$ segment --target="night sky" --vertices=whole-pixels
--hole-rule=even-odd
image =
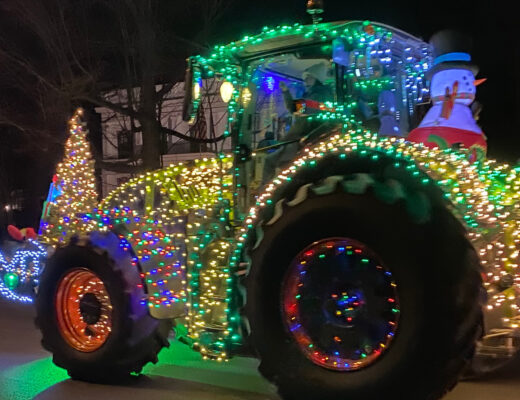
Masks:
[[[519,26],[517,15],[505,1],[462,1],[458,0],[429,2],[419,2],[394,0],[376,1],[325,0],[324,21],[345,20],[369,20],[394,26],[426,40],[435,32],[444,28],[454,28],[467,33],[474,38],[473,61],[482,68],[478,76],[489,80],[478,88],[477,98],[484,106],[481,116],[480,123],[488,138],[489,155],[500,160],[514,162],[520,158],[520,136],[518,130],[520,123],[520,52],[516,30]],[[264,25],[273,26],[298,22],[309,23],[310,19],[305,12],[305,0],[273,0],[253,1],[235,0],[232,6],[214,29],[211,45],[220,44],[239,39],[245,35],[258,33]],[[0,143],[0,157],[9,157],[9,162],[16,166],[21,178],[16,182],[23,182],[24,190],[30,186],[31,169],[52,168],[52,163],[40,159],[36,147],[29,156],[26,151],[17,158],[16,152],[10,152],[10,141],[5,134]],[[33,189],[31,196],[44,197],[47,185],[45,181]],[[30,220],[41,210],[32,210]],[[197,26],[195,21],[189,21],[192,29]],[[52,171],[48,170],[43,174],[50,178]],[[17,137],[16,142],[24,140]],[[184,64],[184,59],[177,62]],[[66,136],[64,131],[60,137]]]

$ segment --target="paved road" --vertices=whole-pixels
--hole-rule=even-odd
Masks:
[[[260,377],[256,371],[257,362],[253,359],[243,358],[236,358],[225,364],[216,366],[210,362],[203,362],[197,354],[188,350],[182,345],[173,343],[173,347],[161,353],[159,365],[145,367],[145,375],[124,386],[112,386],[88,384],[67,379],[65,372],[53,365],[49,356],[39,345],[39,332],[32,326],[33,312],[31,306],[14,305],[0,301],[0,400],[56,400],[65,399],[84,400],[88,399],[131,400],[259,400],[277,400],[274,388]],[[499,377],[479,382],[462,382],[453,391],[444,400],[520,400],[520,364]]]

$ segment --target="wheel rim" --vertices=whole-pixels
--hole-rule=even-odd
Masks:
[[[400,312],[396,286],[391,272],[386,268],[377,255],[364,244],[348,238],[328,238],[314,243],[299,253],[293,261],[286,275],[282,289],[283,318],[286,326],[303,354],[314,363],[322,367],[338,371],[349,371],[362,369],[373,363],[389,348],[397,329]]]
[[[112,306],[109,295],[103,282],[96,274],[85,268],[76,268],[66,273],[59,282],[56,295],[56,314],[61,335],[71,347],[82,352],[92,352],[98,350],[107,340],[112,328]]]

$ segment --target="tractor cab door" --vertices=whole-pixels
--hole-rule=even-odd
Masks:
[[[299,141],[311,132],[315,127],[308,122],[308,116],[323,111],[337,102],[336,87],[336,67],[330,58],[330,48],[325,51],[322,45],[297,52],[274,55],[250,62],[247,68],[248,85],[241,95],[244,108],[243,117],[238,140],[239,144],[238,166],[242,178],[238,184],[242,194],[240,208],[247,210],[253,200],[254,195],[260,192],[279,170],[295,159],[300,146]]]

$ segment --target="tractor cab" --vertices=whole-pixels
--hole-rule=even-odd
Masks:
[[[431,49],[427,43],[402,31],[382,24],[358,21],[342,21],[309,25],[282,26],[275,29],[265,28],[260,35],[247,36],[240,41],[217,47],[209,57],[198,56],[190,58],[187,73],[184,118],[193,123],[197,121],[199,107],[210,108],[213,95],[220,93],[221,100],[228,104],[228,128],[222,138],[231,137],[238,171],[236,183],[242,210],[247,210],[251,198],[273,177],[277,171],[294,158],[306,141],[337,132],[331,125],[331,119],[341,126],[348,124],[362,126],[381,135],[404,136],[417,124],[417,108],[427,97],[428,91],[424,75],[431,65]],[[326,121],[328,129],[322,127]]]

